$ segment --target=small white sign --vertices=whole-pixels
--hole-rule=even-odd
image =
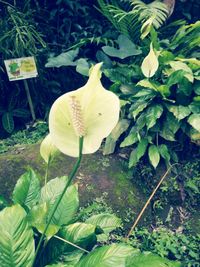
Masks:
[[[34,57],[22,57],[24,58],[19,58],[6,60],[4,61],[8,77],[10,81],[19,80],[37,77],[38,75]]]

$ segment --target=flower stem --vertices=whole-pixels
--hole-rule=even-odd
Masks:
[[[39,240],[35,253],[33,264],[33,267],[36,260],[37,256],[39,252],[41,245],[44,239],[46,233],[54,215],[65,193],[67,189],[70,185],[80,165],[82,159],[83,141],[83,137],[80,137],[79,140],[79,156],[71,172],[68,177],[68,180],[62,192],[53,209],[51,213],[48,221],[43,233],[42,234]]]

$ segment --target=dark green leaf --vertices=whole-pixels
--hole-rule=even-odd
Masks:
[[[2,124],[4,129],[9,133],[11,133],[14,129],[14,122],[12,113],[8,112],[7,112],[3,114],[2,119]]]
[[[26,118],[30,116],[30,112],[27,110],[22,108],[18,108],[18,109],[13,110],[13,116],[21,118]]]

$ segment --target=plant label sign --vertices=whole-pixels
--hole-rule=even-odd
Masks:
[[[38,74],[36,66],[34,57],[22,57],[24,58],[19,58],[6,60],[4,61],[5,65],[9,80],[10,81],[20,80],[25,79],[37,77]]]

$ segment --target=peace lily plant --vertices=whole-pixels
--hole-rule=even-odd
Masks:
[[[120,102],[118,97],[113,93],[105,89],[102,85],[100,80],[101,76],[101,70],[102,63],[98,63],[91,69],[88,81],[86,85],[74,91],[66,93],[57,99],[52,106],[49,117],[49,130],[50,132],[41,144],[40,151],[41,155],[47,164],[47,169],[45,177],[45,185],[47,181],[48,169],[49,163],[54,155],[58,150],[67,155],[73,157],[78,157],[73,169],[69,176],[63,191],[50,215],[49,219],[41,236],[36,250],[35,257],[36,258],[43,240],[53,217],[64,195],[79,167],[82,158],[82,154],[88,154],[96,152],[99,148],[103,139],[109,135],[118,122],[120,109]]]
[[[101,233],[108,239],[108,234],[121,225],[121,220],[113,214],[105,213],[91,216],[84,222],[78,222],[76,216],[79,206],[79,202],[77,185],[71,183],[80,165],[83,154],[93,153],[98,150],[103,139],[108,136],[117,123],[119,118],[120,105],[118,97],[113,93],[106,90],[101,83],[101,62],[91,69],[89,79],[86,85],[72,92],[67,93],[56,100],[51,109],[49,119],[49,133],[40,145],[40,153],[46,164],[45,184],[41,189],[39,177],[31,168],[18,179],[12,194],[12,201],[14,205],[4,208],[0,213],[0,266],[5,267],[62,267],[66,266],[77,267],[131,267],[139,261],[138,267],[145,267],[144,262],[162,263],[167,267],[180,267],[179,263],[171,265],[170,261],[149,253],[143,253],[124,242],[96,247],[97,241],[102,240]],[[58,177],[47,181],[49,165],[58,151],[78,159],[71,172],[68,176]],[[51,265],[45,265],[57,260],[63,253],[67,253],[67,265],[62,262]]]

